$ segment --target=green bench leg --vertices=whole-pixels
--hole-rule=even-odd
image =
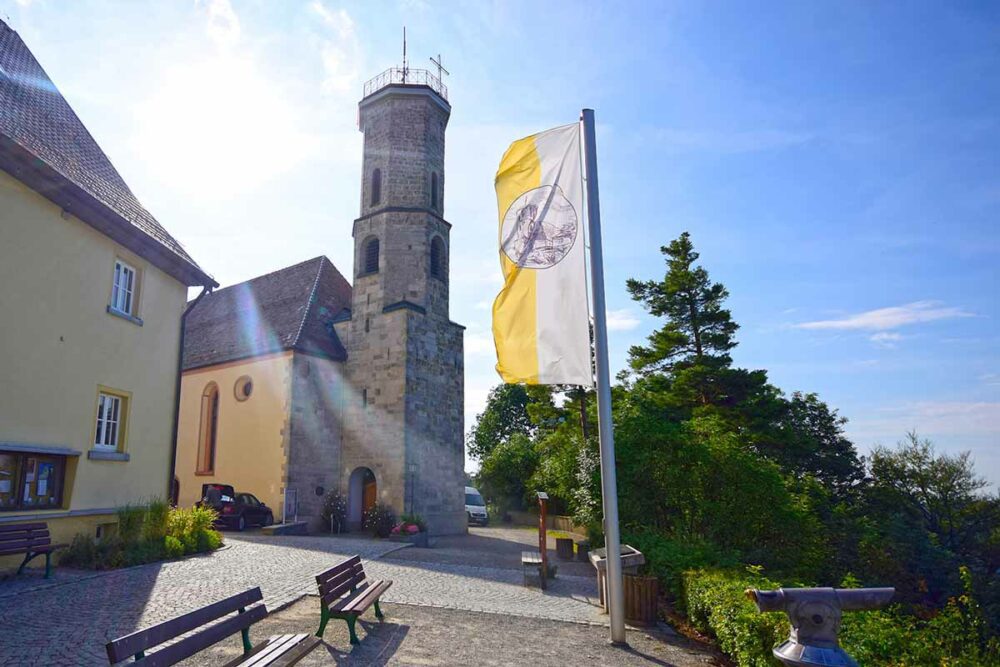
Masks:
[[[46,557],[46,561],[45,578],[47,579],[51,577],[51,552],[46,552],[45,557]]]
[[[385,617],[380,608],[378,599],[374,603],[375,616],[380,620],[384,620]]]
[[[355,629],[355,625],[357,620],[357,616],[353,615],[347,615],[345,619],[348,625],[349,632],[350,636],[350,644],[355,645],[361,644],[356,634]]]
[[[326,626],[330,618],[328,610],[325,605],[321,607],[321,623],[317,632],[315,636],[322,638],[325,631]]]

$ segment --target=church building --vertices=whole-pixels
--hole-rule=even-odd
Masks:
[[[449,320],[449,224],[443,216],[445,131],[451,108],[441,79],[423,70],[391,69],[369,82],[359,106],[359,124],[364,136],[360,216],[353,223],[354,250],[353,285],[323,256],[206,295],[191,310],[186,320],[176,478],[181,506],[199,501],[203,483],[218,482],[253,495],[272,509],[276,521],[282,518],[285,497],[296,497],[298,518],[321,530],[322,498],[333,489],[348,500],[349,526],[359,528],[364,511],[378,501],[396,512],[421,515],[433,535],[465,532],[467,519],[464,508],[463,327]]]

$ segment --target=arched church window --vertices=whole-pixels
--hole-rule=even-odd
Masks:
[[[197,467],[197,473],[209,474],[213,473],[216,455],[219,413],[219,390],[216,383],[211,382],[206,387],[203,393],[201,405],[201,420]]]
[[[446,278],[447,271],[446,264],[446,251],[444,243],[440,236],[435,236],[432,240],[431,244],[430,261],[430,272],[432,277],[444,281]]]
[[[432,172],[431,177],[431,205],[432,209],[438,209],[438,176],[436,172]]]
[[[367,239],[363,247],[363,274],[377,273],[379,270],[379,239],[373,236]]]
[[[371,198],[370,205],[374,206],[380,203],[381,197],[381,170],[377,168],[372,171],[371,186]]]

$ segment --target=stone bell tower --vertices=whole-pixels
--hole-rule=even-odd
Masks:
[[[377,499],[398,513],[419,513],[433,535],[466,531],[464,504],[464,393],[463,328],[449,320],[449,224],[444,217],[444,170],[445,132],[451,110],[445,86],[430,71],[392,68],[367,83],[359,107],[359,128],[364,134],[360,216],[354,222],[354,282],[348,341],[348,376],[353,390],[345,405],[344,485],[352,505],[352,474],[364,468],[374,473]]]

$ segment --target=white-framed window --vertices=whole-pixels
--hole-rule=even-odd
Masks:
[[[121,397],[101,392],[98,396],[98,404],[94,448],[117,450],[119,446],[119,440],[124,416],[123,411],[123,401]]]
[[[115,265],[112,295],[111,306],[116,310],[126,314],[133,315],[137,274],[135,268],[120,260],[116,260]]]

